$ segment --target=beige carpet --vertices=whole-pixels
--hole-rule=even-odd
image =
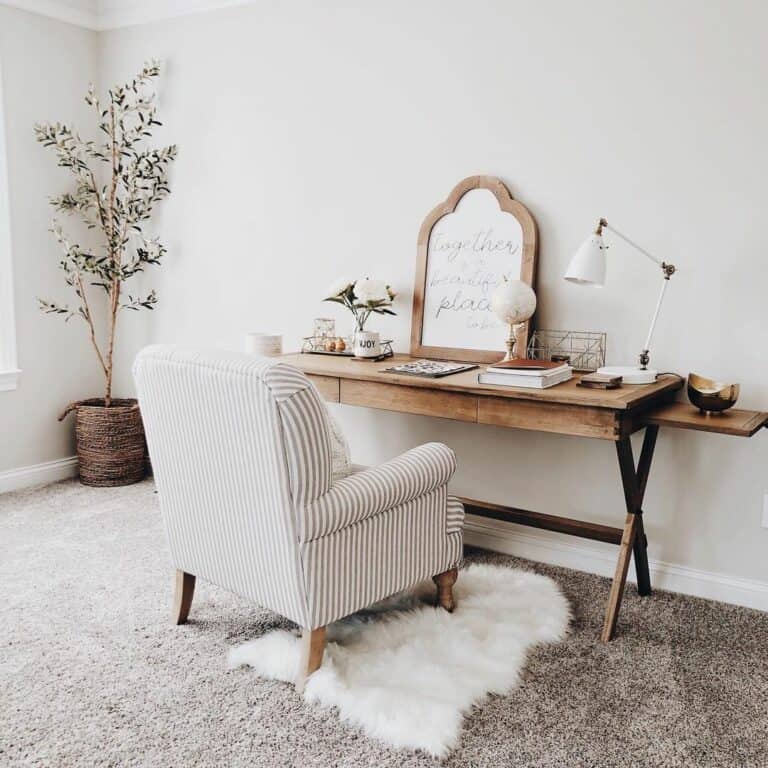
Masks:
[[[554,577],[572,602],[576,618],[568,641],[533,651],[519,687],[508,697],[494,697],[468,717],[458,748],[442,764],[426,755],[385,749],[325,711],[304,704],[287,684],[257,680],[247,669],[225,670],[228,648],[288,622],[206,584],[199,585],[189,625],[178,628],[169,625],[170,577],[152,483],[115,490],[98,490],[67,483],[0,497],[0,766],[344,766],[553,767],[582,768],[696,766],[766,768],[768,760],[768,614],[664,593],[641,600],[629,586],[616,641],[607,647],[595,642],[609,585],[605,579],[480,552],[469,553],[469,559],[531,568]]]

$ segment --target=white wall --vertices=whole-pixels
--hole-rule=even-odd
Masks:
[[[0,5],[0,60],[2,70],[8,158],[18,363],[22,370],[17,391],[0,392],[0,471],[51,461],[73,455],[72,424],[59,424],[55,418],[69,401],[97,394],[101,386],[96,361],[87,344],[84,327],[74,319],[67,326],[59,319],[39,312],[35,297],[70,299],[58,267],[59,253],[49,229],[52,210],[47,203],[48,196],[67,189],[68,173],[57,167],[53,154],[36,143],[33,132],[34,122],[49,120],[84,123],[87,109],[81,100],[89,81],[96,76],[96,38],[93,32]]]
[[[407,350],[416,237],[422,219],[461,177],[479,172],[500,176],[532,212],[540,225],[539,326],[607,330],[611,362],[628,362],[641,345],[658,286],[657,270],[620,245],[614,246],[609,286],[600,292],[569,285],[561,279],[569,257],[600,215],[678,267],[659,326],[653,360],[663,370],[700,372],[742,382],[744,407],[768,407],[766,364],[765,244],[761,229],[766,200],[768,113],[763,86],[768,57],[763,41],[768,8],[761,2],[557,2],[449,1],[354,3],[268,2],[100,34],[103,82],[125,79],[149,56],[168,62],[160,97],[166,137],[181,145],[172,194],[156,224],[171,249],[165,267],[150,274],[162,301],[154,313],[136,317],[123,337],[122,389],[129,391],[128,360],[146,341],[190,342],[240,348],[245,330],[281,330],[292,348],[319,313],[341,315],[319,301],[328,282],[342,272],[387,278],[402,294],[398,316],[374,324]],[[427,439],[445,440],[458,451],[460,465],[454,489],[466,495],[616,524],[623,519],[623,499],[611,444],[337,407],[358,461],[376,462]],[[661,437],[645,503],[652,558],[697,569],[767,581],[768,530],[759,527],[763,494],[768,492],[768,434],[748,440],[666,430]]]
[[[131,342],[131,353],[149,340],[196,342],[237,348],[248,329],[281,329],[293,348],[316,315],[336,309],[318,302],[329,279],[341,273],[368,273],[388,279],[402,292],[399,317],[376,323],[407,349],[416,236],[422,219],[461,177],[478,172],[501,176],[537,218],[542,235],[539,268],[540,326],[607,330],[611,361],[628,361],[641,345],[659,281],[655,269],[617,244],[608,288],[600,292],[572,286],[561,280],[570,253],[601,214],[679,267],[660,324],[654,359],[663,370],[698,371],[742,382],[745,407],[768,405],[764,239],[760,228],[766,201],[768,113],[762,90],[768,56],[760,39],[768,14],[761,2],[730,4],[726,21],[721,3],[614,3],[400,2],[371,4],[307,2],[265,3],[101,35],[106,81],[127,76],[145,56],[160,56],[169,64],[161,95],[167,134],[181,145],[173,194],[158,225],[171,246],[168,262],[156,278],[162,304]],[[610,444],[339,408],[357,459],[373,463],[426,439],[443,439],[457,449],[460,461],[455,490],[471,496],[614,523],[622,519],[622,499],[613,449]],[[764,434],[748,440],[669,431],[662,434],[647,498],[647,524],[653,558],[716,572],[766,580],[768,531],[759,527],[763,493],[768,492],[768,441]]]

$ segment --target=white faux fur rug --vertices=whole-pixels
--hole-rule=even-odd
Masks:
[[[558,641],[565,636],[570,618],[569,604],[551,579],[529,572],[478,563],[460,571],[454,591],[458,608],[451,614],[422,601],[435,601],[435,586],[430,582],[330,626],[323,666],[308,679],[304,694],[306,701],[337,708],[342,720],[360,726],[368,735],[396,748],[420,749],[436,756],[445,756],[457,743],[464,715],[490,693],[504,694],[516,686],[529,647],[537,643]],[[292,682],[297,674],[301,643],[295,633],[278,630],[230,650],[229,667],[251,665],[261,676]]]

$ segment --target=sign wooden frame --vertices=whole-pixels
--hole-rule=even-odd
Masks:
[[[418,240],[416,272],[414,288],[410,352],[412,356],[433,359],[455,360],[482,363],[493,363],[502,358],[504,353],[503,348],[488,350],[457,347],[426,346],[422,343],[423,333],[426,284],[428,269],[428,249],[432,230],[441,218],[454,212],[463,196],[471,190],[486,189],[493,193],[501,210],[514,216],[521,226],[523,239],[519,279],[533,287],[535,278],[537,259],[537,230],[535,221],[526,207],[512,197],[507,188],[500,179],[490,176],[472,176],[463,180],[456,185],[446,200],[434,208],[425,219],[420,230]],[[524,358],[529,335],[531,320],[520,326],[517,335],[517,353]]]

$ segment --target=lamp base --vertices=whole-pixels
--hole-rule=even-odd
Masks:
[[[612,376],[622,376],[622,383],[627,384],[645,384],[654,383],[657,379],[657,371],[653,369],[642,369],[637,366],[606,366],[598,369],[597,373]]]

